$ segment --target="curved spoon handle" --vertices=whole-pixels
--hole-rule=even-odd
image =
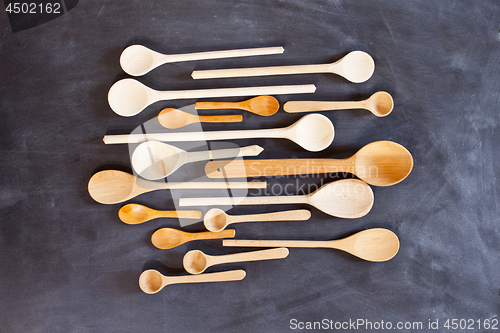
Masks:
[[[277,248],[275,249],[271,249],[240,253],[224,255],[216,256],[209,256],[209,265],[211,266],[219,264],[228,263],[241,262],[256,261],[287,258],[289,251],[287,248]]]
[[[212,116],[198,116],[199,122],[214,123],[225,123],[242,122],[244,116],[240,115],[214,115]]]
[[[284,240],[242,240],[239,239],[235,240],[223,240],[223,246],[249,247],[282,247],[305,248],[332,248],[332,244],[331,241],[318,241]]]
[[[299,221],[308,220],[311,216],[311,211],[304,209],[300,209],[298,210],[293,210],[278,212],[257,214],[247,215],[233,216],[229,216],[229,223],[254,222],[279,221]]]
[[[293,195],[291,196],[264,196],[242,197],[221,197],[199,198],[181,198],[179,201],[179,206],[222,206],[226,205],[230,206],[241,205],[255,205],[278,204],[299,204],[308,203],[308,195]]]
[[[196,275],[172,276],[166,276],[162,275],[163,284],[166,285],[170,284],[189,283],[212,282],[236,281],[241,280],[246,277],[246,272],[243,270],[234,270],[230,271],[218,272],[212,273],[208,273]]]
[[[285,112],[292,113],[304,112],[323,111],[332,110],[355,109],[365,109],[365,101],[345,102],[338,102],[316,101],[290,101],[285,103],[283,107]]]
[[[332,64],[317,64],[313,65],[305,65],[283,66],[262,67],[248,68],[224,69],[193,71],[191,75],[193,79],[225,78],[236,77],[265,76],[274,75],[300,74],[313,73],[322,73],[331,72],[330,67],[331,69]]]
[[[281,47],[271,47],[253,48],[230,50],[215,51],[201,52],[182,54],[168,54],[162,59],[164,64],[165,63],[200,60],[217,59],[237,57],[254,56],[263,55],[280,54],[284,52],[284,48],[280,46]]]

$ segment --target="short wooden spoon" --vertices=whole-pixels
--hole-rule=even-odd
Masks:
[[[179,128],[195,123],[207,122],[212,123],[224,123],[241,122],[243,119],[242,115],[225,115],[203,116],[199,116],[195,115],[176,109],[170,108],[166,108],[161,111],[158,116],[158,120],[161,125],[166,128],[171,129],[175,129]]]
[[[218,109],[239,109],[254,113],[255,114],[263,116],[270,116],[276,113],[279,109],[279,103],[277,99],[272,96],[259,96],[240,102],[197,102],[195,105],[195,109],[199,110]]]
[[[121,221],[127,224],[140,224],[149,221],[153,219],[162,218],[173,218],[196,219],[200,219],[202,214],[201,211],[163,211],[155,210],[145,206],[138,204],[127,204],[120,208],[118,214]]]
[[[194,233],[184,232],[176,229],[170,228],[161,228],[154,232],[151,238],[151,240],[154,246],[160,249],[169,249],[173,248],[190,241],[197,240],[232,238],[235,236],[235,229],[228,229],[217,233],[211,232],[200,232]]]

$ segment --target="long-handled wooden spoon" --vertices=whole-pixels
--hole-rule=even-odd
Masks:
[[[202,214],[201,211],[195,211],[191,210],[187,211],[163,211],[155,210],[145,206],[138,204],[127,204],[120,208],[118,214],[121,221],[127,224],[140,224],[149,221],[153,219],[162,218],[172,218],[195,219],[200,219]]]
[[[120,59],[120,63],[123,70],[128,74],[134,76],[144,75],[153,69],[163,64],[176,62],[225,58],[251,56],[276,54],[280,54],[284,52],[284,47],[270,47],[230,50],[218,51],[200,52],[184,54],[163,54],[152,50],[142,45],[131,45],[122,52]]]
[[[227,229],[217,233],[211,232],[199,232],[195,233],[185,232],[175,229],[171,228],[162,228],[155,231],[152,236],[151,240],[154,246],[160,249],[170,249],[178,246],[190,241],[199,240],[217,239],[228,238],[233,238],[235,235],[235,229]]]
[[[308,159],[292,159],[224,160],[208,162],[205,166],[205,172],[209,178],[232,178],[293,175],[335,173],[352,173],[369,184],[377,186],[389,186],[399,183],[409,175],[413,166],[413,159],[411,153],[403,146],[390,141],[376,141],[365,146],[352,156],[346,159],[328,159],[324,158]]]
[[[273,249],[256,251],[232,254],[215,256],[208,255],[198,250],[191,250],[184,255],[183,262],[184,269],[191,274],[202,274],[208,267],[221,264],[228,263],[241,262],[256,261],[287,258],[289,251],[287,248],[277,248]]]
[[[171,129],[175,129],[180,128],[187,125],[195,123],[207,122],[212,123],[225,123],[240,122],[244,119],[242,115],[222,115],[204,116],[200,116],[188,113],[177,109],[171,108],[166,108],[161,111],[158,116],[158,120],[161,125],[166,128]]]
[[[395,256],[399,249],[399,239],[392,231],[381,228],[374,228],[361,231],[343,239],[338,240],[322,241],[281,240],[223,240],[223,246],[254,247],[285,247],[318,248],[331,248],[341,250],[368,261],[380,262],[389,260]]]
[[[372,76],[375,67],[372,57],[367,53],[360,51],[354,51],[349,53],[341,59],[336,62],[327,64],[313,65],[280,66],[268,67],[246,68],[224,69],[197,71],[192,71],[192,77],[196,79],[221,78],[278,75],[295,74],[320,73],[333,73],[339,75],[352,82],[357,83],[365,82]]]
[[[232,182],[228,183],[224,182],[184,182],[174,183],[156,182],[141,180],[139,185],[135,177],[131,174],[117,170],[104,170],[93,175],[89,181],[88,186],[89,193],[94,200],[103,204],[114,204],[124,202],[141,194],[156,190],[165,189],[215,189],[238,188],[266,188],[265,182]]]
[[[172,174],[182,166],[188,163],[212,159],[233,158],[240,156],[258,156],[264,149],[257,145],[238,148],[233,148],[205,151],[187,152],[174,146],[169,145],[158,141],[148,141],[137,146],[132,155],[131,160],[132,166],[137,174],[146,179],[155,180],[164,178]]]
[[[354,179],[343,179],[326,184],[311,194],[305,195],[279,196],[262,196],[240,197],[222,197],[200,198],[181,198],[179,202],[180,206],[242,205],[288,204],[309,204],[330,215],[343,218],[356,218],[364,216],[371,210],[374,199],[373,193],[369,185],[360,180]]]
[[[392,97],[389,93],[382,91],[378,91],[365,100],[348,102],[346,101],[339,102],[317,101],[290,101],[285,103],[283,109],[289,113],[336,110],[355,109],[366,109],[378,117],[384,117],[390,114],[393,109],[394,105]]]
[[[240,102],[197,102],[195,105],[195,109],[199,110],[220,109],[239,109],[254,113],[263,116],[270,116],[276,113],[279,109],[279,103],[277,99],[272,96],[259,96]]]
[[[221,97],[244,96],[271,95],[307,93],[314,93],[316,88],[313,84],[309,85],[291,85],[232,88],[207,89],[175,91],[157,91],[146,86],[134,79],[127,78],[116,82],[110,89],[108,95],[108,102],[112,110],[119,115],[127,117],[136,115],[149,105],[162,100],[188,99]]]
[[[118,135],[108,135],[104,136],[103,140],[105,144],[115,144],[138,143],[146,141],[164,141],[168,142],[189,141],[197,141],[224,140],[254,138],[285,138],[295,142],[303,148],[309,151],[320,151],[327,148],[333,140],[334,136],[334,127],[331,121],[323,115],[319,114],[308,114],[290,126],[282,128],[226,131],[191,132],[177,133],[153,133]]]
[[[216,208],[212,208],[204,215],[204,224],[208,231],[217,232],[224,230],[229,224],[247,222],[279,221],[301,221],[310,219],[311,214],[309,210],[294,210],[270,213],[246,215],[240,215],[238,216],[226,214],[223,210]]]
[[[139,285],[142,291],[148,294],[154,294],[158,292],[166,286],[171,284],[188,283],[215,282],[236,281],[241,280],[246,276],[246,272],[243,270],[236,270],[203,274],[199,275],[169,276],[165,276],[156,270],[151,269],[143,272],[139,278]]]

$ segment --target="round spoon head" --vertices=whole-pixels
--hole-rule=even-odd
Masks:
[[[155,270],[152,269],[142,272],[139,278],[139,283],[140,289],[144,292],[148,294],[154,294],[160,291],[164,287],[163,282],[162,274]]]
[[[137,189],[134,176],[128,173],[117,170],[106,170],[98,172],[91,177],[88,184],[88,191],[92,198],[96,201],[103,204],[113,204],[125,201],[137,195],[136,191]]]
[[[329,147],[333,140],[335,131],[332,123],[326,116],[319,114],[308,114],[302,118],[290,127],[294,132],[290,139],[294,141],[308,151],[320,151]]]
[[[204,272],[208,266],[207,256],[202,251],[196,250],[191,250],[184,255],[183,261],[183,265],[186,271],[191,274],[199,274]]]
[[[161,249],[170,249],[180,245],[184,243],[183,236],[183,232],[172,228],[161,228],[153,233],[151,240],[154,246]]]
[[[152,214],[153,210],[145,206],[138,204],[127,204],[120,208],[118,214],[121,221],[128,224],[139,224],[148,221],[153,218]]]
[[[362,231],[351,236],[354,238],[354,245],[352,254],[362,259],[370,261],[379,262],[386,261],[392,259],[398,252],[400,244],[397,236],[392,231],[381,228],[375,228]]]
[[[377,186],[390,186],[398,183],[405,179],[411,172],[413,165],[413,159],[411,153],[403,146],[390,141],[378,141],[369,144],[360,149],[355,155],[355,165],[356,175],[361,179],[370,184]]]
[[[193,118],[194,116],[190,114],[177,109],[171,108],[166,108],[161,111],[158,116],[158,120],[161,125],[166,128],[171,129],[176,129],[193,123]]]
[[[373,59],[369,54],[362,51],[354,51],[349,53],[339,61],[342,69],[341,75],[351,82],[358,83],[364,82],[368,80],[372,75],[374,71],[375,67]]]
[[[164,178],[171,174],[186,162],[186,152],[178,148],[161,142],[153,141],[147,141],[137,146],[132,155],[131,162],[135,172],[145,179],[155,180]]]
[[[394,105],[392,96],[388,92],[380,91],[375,93],[368,99],[367,104],[368,109],[375,115],[378,117],[384,117],[388,115],[392,112]]]
[[[258,96],[251,99],[247,101],[247,104],[250,112],[263,116],[270,116],[276,113],[279,109],[279,103],[277,99],[272,96],[264,95],[262,96]]]
[[[211,209],[205,214],[204,219],[204,224],[208,231],[217,232],[224,230],[227,225],[227,215],[223,210],[216,208],[212,208],[214,209]]]
[[[108,95],[108,102],[112,110],[120,116],[128,117],[133,116],[139,113],[151,103],[148,100],[148,87],[133,79],[124,79],[116,82],[110,89]]]
[[[155,67],[153,67],[154,59],[154,53],[149,49],[141,45],[131,45],[124,50],[121,55],[120,60],[120,64],[123,70],[128,74],[134,76],[139,76],[143,75],[147,73]]]

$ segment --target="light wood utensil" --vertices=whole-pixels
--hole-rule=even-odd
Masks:
[[[305,195],[279,196],[227,197],[195,198],[181,198],[179,202],[180,206],[248,205],[283,204],[309,204],[330,215],[343,218],[358,218],[364,216],[371,210],[374,199],[373,193],[369,185],[360,180],[354,179],[343,179],[326,184],[311,194]]]
[[[394,105],[392,97],[389,93],[383,91],[379,91],[370,96],[367,100],[348,102],[344,101],[340,102],[314,101],[290,101],[285,103],[283,109],[289,113],[336,110],[355,109],[366,109],[378,117],[384,117],[390,114],[393,109]]]
[[[195,219],[201,219],[202,211],[195,211],[191,210],[187,211],[165,211],[155,210],[145,206],[138,204],[127,204],[120,208],[118,214],[121,221],[127,224],[140,224],[149,221],[153,219],[162,218],[172,218]]]
[[[310,211],[303,209],[269,213],[236,216],[226,214],[223,210],[216,208],[212,208],[204,215],[204,224],[208,231],[217,232],[224,230],[229,224],[248,222],[280,221],[299,221],[308,220],[311,216]]]
[[[229,229],[225,230],[216,233],[212,232],[199,232],[195,233],[185,232],[176,229],[170,228],[161,228],[154,232],[151,238],[151,240],[154,246],[160,249],[170,249],[191,241],[198,240],[220,239],[227,238],[234,238],[235,234],[235,229]]]
[[[239,156],[258,156],[264,149],[257,145],[250,146],[239,148],[233,148],[205,151],[187,152],[179,148],[157,141],[147,141],[137,146],[134,151],[131,158],[132,166],[137,174],[146,179],[155,180],[165,178],[173,173],[185,164],[200,161],[212,159],[231,158],[235,158]]]
[[[381,262],[392,259],[397,253],[399,249],[399,239],[392,231],[381,228],[374,228],[361,231],[343,239],[326,241],[311,241],[289,240],[223,240],[223,246],[254,247],[272,247],[315,248],[331,248],[341,250],[368,261]]]
[[[320,114],[308,114],[290,126],[282,128],[268,129],[245,130],[225,131],[191,132],[177,133],[151,133],[139,134],[117,135],[108,135],[104,136],[103,140],[105,144],[115,144],[138,143],[145,141],[165,141],[167,142],[224,140],[254,138],[286,138],[296,143],[308,151],[320,151],[327,148],[333,140],[334,136],[334,127],[331,121],[326,117]]]
[[[158,120],[161,125],[166,128],[171,129],[175,129],[183,127],[189,125],[189,124],[206,122],[211,123],[227,123],[240,122],[244,119],[242,115],[223,115],[203,116],[199,116],[188,113],[177,109],[171,108],[166,108],[161,111],[158,116]]]
[[[186,253],[183,259],[183,266],[186,271],[191,274],[202,274],[208,267],[221,264],[228,263],[241,262],[256,261],[287,258],[289,251],[287,248],[277,248],[273,249],[256,251],[232,254],[215,256],[208,255],[198,250],[192,250]]]
[[[332,173],[352,173],[369,184],[376,186],[389,186],[399,183],[409,175],[413,166],[413,159],[411,153],[403,146],[390,141],[377,141],[369,144],[360,149],[356,154],[346,159],[328,159],[324,158],[310,159],[286,159],[240,160],[225,160],[208,162],[205,166],[205,172],[209,178],[233,178],[294,175]]]
[[[163,64],[168,63],[188,61],[226,58],[276,54],[280,54],[284,52],[284,47],[273,47],[255,48],[231,50],[203,52],[190,53],[186,54],[171,54],[169,55],[156,52],[142,45],[131,45],[122,52],[120,59],[120,63],[123,70],[128,74],[134,76],[140,76]]]
[[[176,183],[154,182],[141,180],[140,184],[147,187],[141,187],[136,181],[136,177],[129,173],[117,170],[104,170],[93,175],[89,181],[88,188],[89,193],[94,200],[103,204],[114,204],[123,202],[133,198],[141,194],[156,190],[165,189],[215,189],[238,188],[266,188],[265,182],[233,182],[229,183],[223,182],[184,182]]]
[[[357,83],[365,82],[372,76],[375,67],[372,57],[367,53],[360,51],[354,51],[349,53],[341,59],[336,62],[327,64],[311,65],[281,66],[249,68],[221,69],[198,71],[193,71],[192,74],[193,79],[225,78],[234,77],[263,76],[274,75],[321,73],[333,73],[339,75],[352,82]]]
[[[277,99],[272,96],[259,96],[240,102],[197,102],[195,105],[195,109],[199,110],[218,109],[239,109],[254,113],[263,116],[270,116],[276,113],[279,109],[279,103]]]
[[[309,85],[291,85],[232,88],[207,89],[175,91],[157,91],[146,86],[134,79],[127,78],[116,82],[110,89],[108,95],[108,102],[112,110],[119,115],[126,117],[133,116],[139,113],[149,105],[161,100],[208,98],[242,96],[273,95],[307,93],[314,93],[316,88],[313,84]]]
[[[236,281],[241,280],[246,276],[246,272],[243,270],[236,270],[195,275],[173,276],[165,276],[156,270],[151,269],[143,272],[139,278],[139,285],[142,291],[148,294],[154,294],[158,292],[166,286],[171,284],[188,283],[215,282]]]

